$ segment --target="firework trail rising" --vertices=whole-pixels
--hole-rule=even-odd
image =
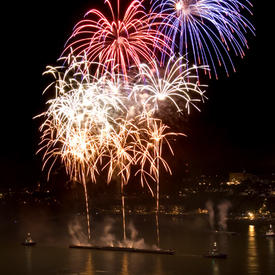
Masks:
[[[169,137],[177,135],[185,135],[181,133],[167,132],[169,127],[163,124],[161,120],[155,119],[148,117],[144,118],[146,119],[141,120],[141,123],[145,123],[147,127],[144,130],[146,137],[147,142],[146,147],[146,157],[142,159],[140,166],[140,170],[136,173],[141,173],[142,178],[141,179],[141,184],[144,178],[147,185],[149,184],[145,176],[149,175],[156,183],[156,192],[155,190],[156,198],[156,226],[157,246],[159,247],[160,242],[159,231],[159,177],[160,165],[162,165],[167,172],[172,173],[168,164],[162,156],[163,144],[166,143],[169,148],[171,153],[173,154],[172,148],[168,140]],[[144,173],[146,161],[148,160],[148,155],[148,151],[150,156],[149,163],[149,168],[150,166],[149,172]]]
[[[241,9],[252,15],[251,9],[252,5],[249,0],[244,0],[245,4],[238,0],[152,0],[151,12],[160,12],[164,18],[164,26],[161,25],[159,29],[172,40],[172,51],[187,55],[190,61],[191,57],[196,65],[210,65],[212,73],[218,78],[217,72],[216,63],[224,68],[228,77],[229,72],[227,66],[228,61],[235,72],[235,68],[230,55],[230,49],[237,56],[243,57],[245,54],[243,49],[248,47],[247,40],[245,36],[249,30],[254,35],[255,30],[253,26],[247,18],[241,14]],[[165,59],[165,54],[163,54],[161,59]],[[211,77],[210,70],[209,77]]]

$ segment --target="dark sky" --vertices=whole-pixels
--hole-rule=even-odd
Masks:
[[[210,80],[207,95],[209,99],[201,108],[201,112],[192,112],[189,120],[184,127],[183,131],[188,134],[188,138],[181,138],[177,145],[176,160],[187,160],[195,170],[213,173],[224,171],[239,171],[245,169],[250,172],[263,172],[274,171],[275,166],[274,153],[274,100],[273,69],[266,67],[274,57],[269,38],[264,31],[268,25],[268,21],[263,22],[262,17],[269,21],[268,17],[260,16],[260,12],[254,0],[254,5],[252,22],[256,28],[256,38],[248,34],[248,43],[251,49],[245,50],[246,54],[244,59],[234,59],[237,72],[231,74],[229,78],[221,76],[219,80]],[[41,167],[41,156],[35,156],[39,136],[37,128],[39,124],[31,118],[43,111],[45,99],[41,94],[48,81],[41,75],[47,64],[54,64],[62,51],[64,43],[70,34],[75,23],[77,23],[90,8],[101,8],[93,1],[81,0],[77,1],[51,0],[47,1],[12,1],[1,11],[7,16],[3,19],[2,28],[2,61],[4,72],[2,72],[1,111],[1,130],[2,141],[0,161],[1,165],[2,184],[15,185],[19,182],[35,182],[39,176]]]

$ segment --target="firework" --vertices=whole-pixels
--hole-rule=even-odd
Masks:
[[[46,73],[52,73],[57,79],[48,88],[54,85],[56,92],[55,97],[47,102],[49,106],[48,110],[42,114],[46,118],[40,129],[43,133],[42,140],[42,144],[45,143],[46,150],[44,156],[44,167],[50,158],[56,159],[60,154],[64,163],[67,163],[66,167],[71,178],[75,178],[82,180],[85,175],[90,177],[95,181],[95,164],[99,160],[94,156],[102,156],[101,151],[104,144],[108,144],[109,132],[113,130],[116,125],[115,118],[116,114],[122,112],[126,108],[123,104],[123,97],[117,90],[115,85],[111,86],[112,81],[105,80],[110,76],[105,75],[98,79],[82,71],[81,66],[87,64],[81,60],[75,61],[62,75],[59,71],[59,67],[56,68],[50,67]],[[57,146],[59,142],[62,146]],[[93,159],[94,164],[90,164]],[[89,170],[85,169],[89,166]],[[57,150],[60,150],[58,154]]]
[[[55,162],[59,159],[64,163],[67,173],[72,180],[78,180],[83,184],[85,195],[86,209],[88,228],[88,236],[90,240],[90,224],[88,199],[86,182],[86,178],[96,181],[96,176],[99,172],[98,167],[106,153],[109,145],[113,140],[111,133],[119,126],[116,122],[116,117],[126,109],[123,103],[124,98],[122,94],[118,93],[119,81],[119,76],[113,76],[107,72],[99,78],[92,76],[87,73],[87,66],[90,65],[85,58],[81,58],[69,57],[72,59],[68,68],[58,67],[48,67],[46,73],[50,73],[55,77],[55,81],[45,89],[48,90],[53,86],[55,90],[55,97],[47,102],[48,106],[47,111],[41,114],[45,119],[40,128],[42,133],[40,147],[39,151],[44,150],[43,161],[44,159],[43,170],[47,164],[51,160],[48,176],[48,178]]]
[[[121,20],[119,17],[119,0],[117,8],[118,12],[116,16],[109,0],[104,0],[111,12],[112,17],[111,21],[102,13],[94,8],[85,14],[86,19],[80,21],[75,27],[73,33],[69,39],[64,52],[73,51],[74,55],[81,55],[86,54],[89,61],[97,61],[105,65],[105,68],[111,72],[121,73],[127,78],[129,68],[133,65],[139,67],[140,63],[144,61],[150,63],[157,58],[153,49],[160,49],[167,53],[168,44],[164,40],[164,35],[155,28],[159,23],[153,22],[153,17],[160,17],[153,14],[147,15],[141,1],[137,0],[132,1]]]
[[[245,16],[241,15],[241,9],[245,10],[252,15],[251,8],[252,4],[247,0],[245,0],[245,4],[238,0],[155,0],[152,5],[152,12],[159,11],[165,17],[164,22],[168,25],[159,27],[172,41],[172,51],[176,53],[177,49],[181,54],[188,54],[188,59],[192,59],[196,65],[210,65],[213,73],[217,77],[216,60],[220,66],[223,66],[228,76],[228,70],[225,58],[229,61],[231,67],[235,70],[229,51],[233,51],[235,55],[242,57],[245,55],[243,48],[248,48],[246,36],[247,30],[254,34],[254,27]],[[161,56],[164,60],[165,55]],[[211,76],[209,70],[209,77]]]
[[[171,103],[175,108],[178,113],[183,111],[179,104],[185,103],[185,108],[189,115],[190,111],[190,106],[192,106],[199,110],[196,103],[202,101],[206,98],[204,94],[206,91],[201,89],[207,86],[203,85],[199,85],[198,77],[196,71],[199,69],[209,70],[207,66],[201,66],[199,67],[195,66],[188,68],[186,59],[185,61],[183,57],[175,58],[174,56],[169,59],[165,69],[159,68],[155,62],[154,71],[146,64],[140,64],[140,72],[136,77],[140,79],[135,85],[130,95],[143,106],[143,111],[146,115],[155,113],[159,108],[160,103],[167,102]]]
[[[164,142],[167,145],[172,155],[174,154],[171,146],[168,139],[170,137],[180,135],[185,135],[182,133],[168,132],[169,127],[163,124],[162,120],[146,117],[140,120],[140,124],[145,124],[143,131],[144,137],[143,141],[145,141],[144,148],[138,152],[138,156],[140,161],[139,167],[140,167],[136,174],[140,173],[141,177],[141,183],[145,182],[156,198],[156,228],[157,244],[159,248],[160,239],[159,234],[159,209],[160,175],[160,165],[162,165],[166,171],[172,174],[172,172],[168,164],[162,155]],[[147,179],[148,177],[156,183],[156,188],[154,194],[151,189]],[[146,169],[146,164],[148,168],[149,167],[147,172]]]
[[[138,79],[133,88],[129,98],[133,98],[141,110],[141,114],[139,118],[138,124],[140,128],[141,137],[135,145],[138,149],[136,151],[136,156],[139,169],[136,174],[140,174],[140,181],[142,186],[146,184],[151,192],[156,198],[156,226],[157,244],[159,247],[159,199],[160,185],[159,178],[160,164],[168,173],[172,174],[168,164],[162,156],[163,144],[166,143],[173,155],[173,151],[168,140],[168,136],[185,135],[181,133],[168,132],[168,126],[163,124],[162,120],[154,118],[158,111],[163,112],[165,108],[160,108],[164,104],[172,104],[179,113],[183,111],[180,106],[183,101],[189,115],[190,109],[190,105],[199,110],[197,103],[204,100],[206,98],[202,89],[206,85],[199,85],[196,70],[201,69],[208,70],[208,66],[204,66],[188,68],[186,61],[183,57],[176,58],[174,56],[169,59],[165,69],[159,68],[155,62],[153,71],[147,64],[141,64],[140,68],[140,72],[137,76]],[[156,185],[156,189],[153,191],[148,181],[153,181]]]
[[[123,237],[126,242],[125,204],[124,187],[130,180],[132,171],[138,176],[142,187],[146,186],[156,200],[156,219],[157,243],[159,247],[159,219],[160,167],[172,175],[171,169],[163,156],[163,148],[165,143],[173,156],[173,151],[169,139],[184,133],[169,132],[169,127],[163,123],[160,116],[171,106],[173,111],[182,113],[186,109],[188,114],[193,107],[198,110],[198,103],[205,100],[205,85],[201,85],[198,76],[198,71],[202,69],[211,76],[210,70],[217,77],[216,63],[224,68],[228,76],[227,60],[235,71],[229,50],[239,57],[244,57],[244,48],[248,47],[245,35],[249,31],[254,35],[254,27],[241,13],[242,9],[252,14],[249,0],[245,0],[245,5],[238,0],[154,0],[149,14],[146,13],[142,0],[133,0],[122,17],[120,17],[120,0],[117,0],[117,14],[113,9],[110,0],[104,0],[109,9],[111,17],[106,16],[98,10],[92,9],[85,14],[85,19],[77,23],[65,46],[62,56],[63,66],[55,67],[48,66],[46,73],[53,75],[55,79],[44,91],[54,90],[55,94],[47,103],[48,109],[38,117],[44,117],[40,130],[42,134],[39,151],[43,151],[43,169],[49,165],[48,178],[55,163],[59,160],[65,165],[66,172],[72,180],[82,182],[84,189],[89,240],[91,233],[87,185],[88,181],[96,182],[98,176],[104,169],[107,184],[116,176],[120,179],[123,228]],[[193,61],[195,65],[189,66],[186,58]],[[180,57],[176,58],[178,50]]]
[[[182,58],[175,60],[171,58],[165,70],[161,71],[157,69],[157,63],[153,63],[156,70],[152,71],[148,65],[140,64],[140,72],[134,80],[125,82],[125,75],[111,73],[106,70],[102,74],[90,75],[89,70],[92,64],[84,57],[70,55],[67,59],[69,65],[57,67],[48,67],[47,73],[52,74],[55,79],[52,84],[47,87],[46,91],[54,88],[56,96],[48,101],[48,109],[42,115],[45,119],[40,128],[42,134],[40,146],[44,153],[44,161],[43,170],[50,161],[49,175],[58,158],[65,165],[67,173],[72,180],[77,180],[83,184],[85,195],[89,239],[90,237],[90,225],[88,197],[86,183],[87,179],[96,182],[97,176],[103,170],[107,170],[106,182],[109,183],[114,176],[119,177],[121,185],[124,241],[126,238],[124,196],[124,187],[130,179],[132,167],[136,167],[136,175],[140,176],[141,185],[149,188],[152,196],[156,196],[157,206],[157,215],[159,210],[159,170],[161,165],[171,174],[169,166],[162,155],[163,143],[167,144],[172,154],[173,152],[168,140],[168,136],[182,135],[182,133],[167,132],[168,128],[160,119],[154,117],[158,108],[158,100],[171,102],[179,112],[180,108],[175,98],[185,101],[186,107],[189,111],[189,105],[200,99],[193,98],[193,93],[203,99],[204,94],[197,82],[197,76],[192,83],[192,69],[187,69],[182,63]],[[130,112],[137,112],[142,109],[141,115],[134,115]],[[145,101],[137,100],[141,96]],[[104,64],[94,63],[99,67]],[[151,186],[156,183],[156,190]],[[147,108],[148,104],[153,107]]]

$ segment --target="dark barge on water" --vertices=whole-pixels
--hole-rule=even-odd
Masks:
[[[175,250],[167,249],[169,250],[161,249],[145,249],[126,247],[120,247],[104,246],[86,245],[70,245],[69,248],[88,249],[100,250],[115,251],[129,252],[144,253],[166,254],[173,255],[175,252]]]

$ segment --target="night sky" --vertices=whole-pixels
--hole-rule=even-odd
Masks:
[[[245,170],[252,173],[263,173],[275,171],[274,123],[274,69],[266,67],[274,57],[272,46],[264,30],[268,26],[268,22],[260,20],[260,10],[256,6],[253,0],[253,6],[254,16],[251,20],[256,28],[256,37],[248,34],[248,44],[251,49],[245,49],[246,55],[244,59],[234,58],[237,73],[231,72],[230,77],[226,78],[222,73],[218,81],[213,79],[208,82],[209,87],[206,94],[208,98],[205,104],[200,106],[201,112],[193,111],[182,129],[189,137],[181,138],[177,141],[175,161],[186,161],[196,172],[215,173]],[[90,8],[101,8],[93,1],[81,0],[77,1],[53,0],[46,1],[11,1],[1,12],[7,15],[2,24],[2,62],[2,70],[1,115],[1,152],[0,163],[2,180],[0,186],[12,186],[33,183],[39,178],[41,167],[41,155],[36,156],[35,152],[38,147],[39,135],[38,130],[39,122],[31,119],[44,110],[46,97],[42,97],[42,91],[49,82],[42,74],[48,64],[55,65],[64,45],[74,26]],[[261,16],[267,20],[268,16]]]

